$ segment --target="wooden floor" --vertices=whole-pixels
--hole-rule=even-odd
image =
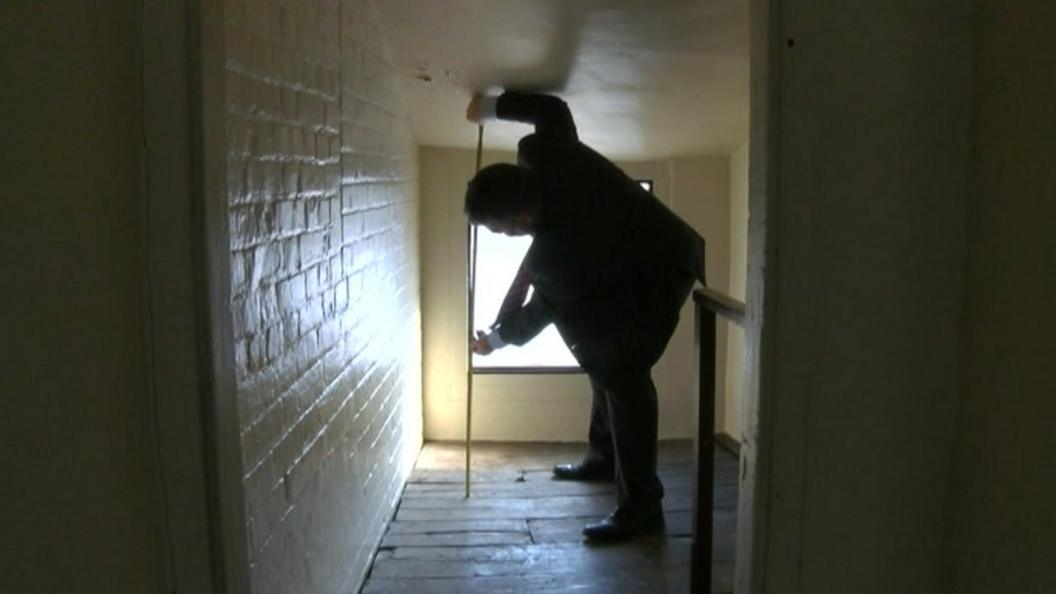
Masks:
[[[585,523],[605,516],[616,505],[612,482],[587,483],[551,480],[552,464],[580,460],[584,446],[574,444],[474,444],[472,498],[464,499],[464,450],[461,444],[427,444],[422,451],[374,563],[362,594],[488,594],[511,593],[556,594],[688,593],[692,478],[692,451],[691,442],[662,442],[660,450],[660,474],[666,493],[664,504],[668,534],[615,545],[591,545],[584,542],[580,530]],[[716,470],[713,592],[731,592],[737,493],[737,460],[727,452],[716,450]]]

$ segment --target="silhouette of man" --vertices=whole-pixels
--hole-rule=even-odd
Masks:
[[[554,478],[569,480],[615,479],[618,507],[600,522],[589,524],[582,531],[590,540],[616,540],[663,529],[663,488],[657,476],[657,393],[650,374],[677,325],[680,309],[696,281],[704,282],[704,240],[688,225],[609,160],[580,142],[570,111],[562,99],[547,95],[507,92],[498,97],[474,96],[467,107],[466,118],[475,123],[495,117],[534,125],[535,131],[518,142],[518,164],[495,164],[482,169],[468,185],[464,208],[470,222],[510,236],[530,235],[533,239],[522,266],[534,290],[530,299],[501,314],[492,332],[478,332],[471,345],[474,352],[485,355],[508,344],[523,345],[552,322],[589,379],[592,387],[592,407],[586,456],[580,463],[555,465]]]

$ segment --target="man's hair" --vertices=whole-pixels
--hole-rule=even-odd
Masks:
[[[465,197],[464,212],[472,223],[505,220],[520,213],[532,210],[538,207],[541,201],[541,191],[539,181],[535,172],[527,168],[507,163],[491,165],[481,169],[469,183]]]

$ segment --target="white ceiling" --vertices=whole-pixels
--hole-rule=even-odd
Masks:
[[[377,3],[417,140],[422,145],[475,147],[476,129],[463,118],[471,90],[512,88],[554,91],[570,104],[583,141],[612,158],[645,159],[694,154],[731,152],[747,137],[748,103],[748,0],[383,0]],[[531,129],[519,124],[490,123],[485,130],[485,147],[513,149],[517,140]]]

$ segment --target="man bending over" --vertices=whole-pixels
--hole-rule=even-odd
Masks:
[[[518,142],[518,164],[496,164],[482,169],[468,185],[464,208],[470,222],[507,235],[529,235],[534,237],[523,264],[534,290],[530,301],[501,316],[491,334],[479,333],[471,348],[483,356],[507,344],[523,345],[552,322],[591,382],[593,397],[587,451],[582,463],[556,465],[554,477],[569,480],[615,479],[619,504],[609,516],[584,528],[584,535],[591,540],[616,540],[663,529],[662,486],[657,476],[657,393],[650,374],[677,325],[680,309],[697,280],[704,282],[704,240],[693,229],[607,159],[579,141],[570,110],[560,98],[544,95],[507,92],[496,98],[474,96],[467,109],[467,119],[475,123],[492,117],[532,124],[536,131]]]

